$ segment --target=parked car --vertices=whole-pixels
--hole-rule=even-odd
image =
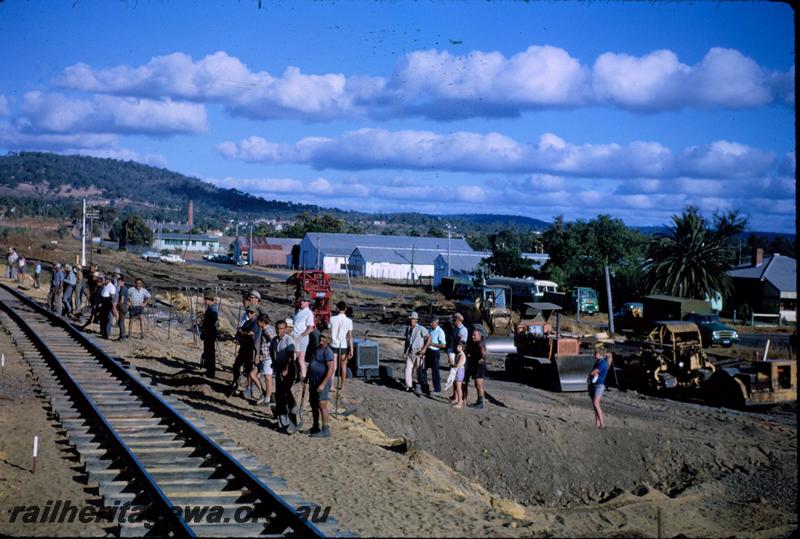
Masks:
[[[158,261],[161,257],[160,253],[159,253],[152,251],[148,251],[143,253],[142,252],[141,258],[148,261]]]
[[[690,313],[684,319],[690,321],[696,324],[700,330],[704,347],[709,347],[715,345],[721,345],[727,347],[739,342],[739,337],[737,331],[731,327],[721,322],[717,314],[701,314]]]
[[[180,256],[176,254],[166,254],[168,255],[163,255],[159,258],[162,262],[174,264],[182,264],[186,261]]]
[[[247,260],[245,259],[239,259],[237,260],[236,261],[236,266],[246,266],[249,264]]]

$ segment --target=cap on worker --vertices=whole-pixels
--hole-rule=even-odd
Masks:
[[[251,306],[246,309],[247,314],[248,313],[258,313],[258,309],[256,307],[252,306]]]
[[[311,300],[307,297],[303,296],[305,297],[300,297],[299,300],[301,302],[311,303]]]
[[[261,297],[260,293],[256,290],[253,290],[249,292],[249,296],[252,296],[260,300],[261,298]]]
[[[212,299],[212,300],[216,299],[212,291],[207,290],[207,291],[204,292],[204,299]]]
[[[460,313],[459,314],[458,312],[453,315],[453,318],[458,320],[462,321],[464,320],[464,316]]]
[[[116,275],[122,275],[122,271],[121,269],[117,267],[118,268],[114,268],[113,274]]]
[[[292,326],[293,328],[293,319],[291,318],[286,318],[285,321],[286,326],[291,328]]]
[[[409,316],[409,319],[416,320],[420,319],[419,318],[418,312],[412,311]]]
[[[72,270],[72,266],[70,264],[66,264],[64,269],[68,271],[71,271]]]

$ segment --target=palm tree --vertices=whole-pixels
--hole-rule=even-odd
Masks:
[[[667,232],[655,234],[648,247],[648,258],[642,266],[647,286],[651,293],[659,293],[682,297],[702,299],[713,296],[717,291],[725,295],[731,293],[731,284],[726,272],[733,266],[732,239],[745,230],[748,221],[735,211],[714,215],[713,229],[695,206],[688,206],[681,215],[672,215],[673,226],[667,227]]]

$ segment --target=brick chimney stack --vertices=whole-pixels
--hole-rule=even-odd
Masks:
[[[193,226],[193,204],[192,200],[189,200],[188,205],[188,224],[190,227]]]
[[[764,252],[763,248],[754,248],[752,252],[751,262],[753,266],[759,266],[763,261],[764,256]]]

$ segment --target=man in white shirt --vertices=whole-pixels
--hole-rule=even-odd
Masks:
[[[114,299],[117,292],[115,287],[111,280],[110,276],[106,274],[103,279],[103,285],[100,296],[100,316],[101,336],[106,339],[110,339],[114,322],[113,310],[114,308]]]
[[[336,356],[336,363],[337,367],[340,371],[340,378],[342,386],[346,383],[347,363],[352,357],[353,353],[353,343],[352,339],[353,323],[351,319],[347,317],[346,312],[347,306],[344,301],[337,302],[338,315],[331,317],[331,348]]]
[[[314,331],[315,325],[314,315],[309,306],[311,301],[306,297],[299,298],[300,308],[295,315],[293,323],[292,337],[295,339],[295,348],[299,370],[300,379],[304,380],[306,376],[306,364],[305,357],[308,346],[310,333]]]

